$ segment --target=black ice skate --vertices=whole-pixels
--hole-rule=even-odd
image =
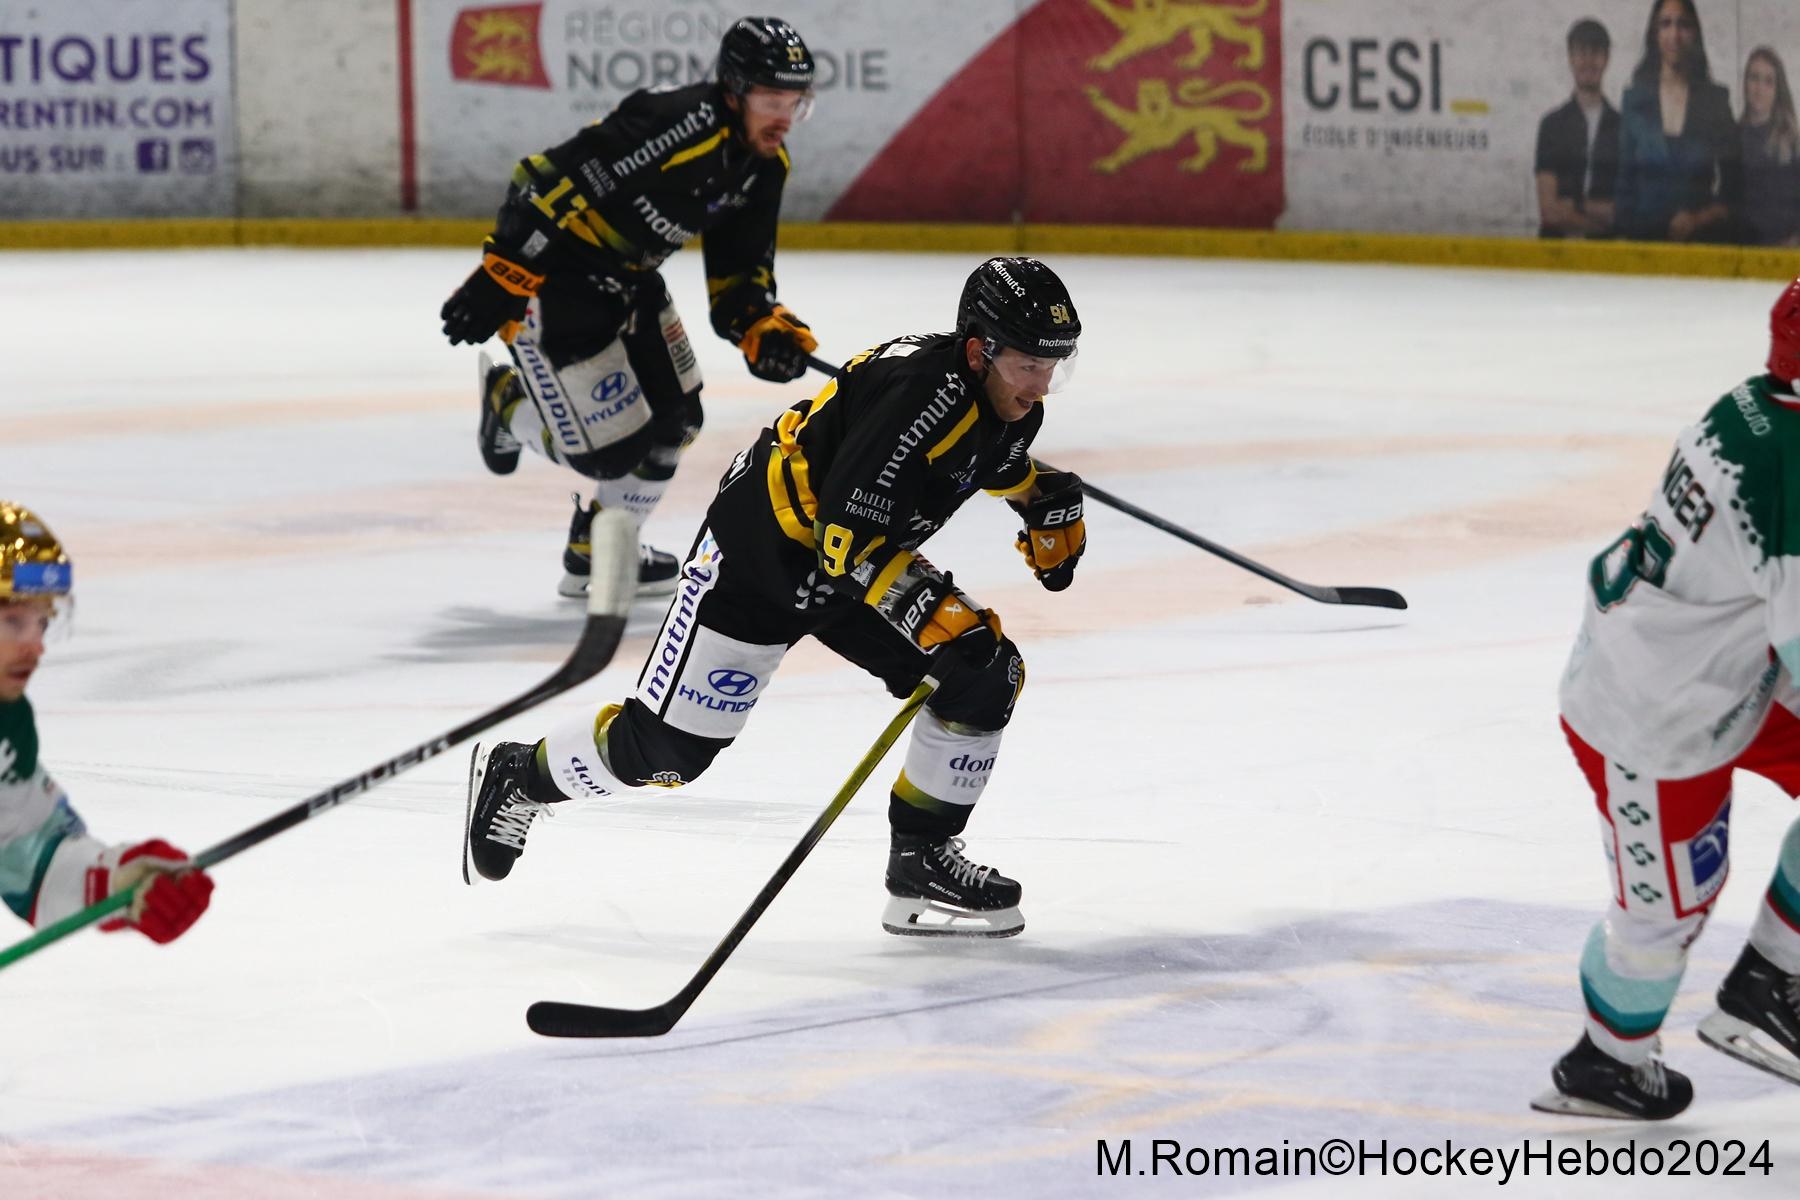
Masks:
[[[1551,1073],[1555,1087],[1532,1101],[1531,1108],[1556,1114],[1644,1120],[1667,1120],[1684,1111],[1692,1100],[1693,1088],[1687,1076],[1664,1066],[1655,1052],[1645,1064],[1634,1066],[1607,1055],[1584,1033],[1579,1043],[1558,1062]]]
[[[890,898],[883,914],[883,928],[893,934],[912,936],[1007,937],[1023,930],[1025,922],[1018,908],[1022,890],[1019,884],[988,867],[971,862],[962,855],[964,841],[958,837],[940,841],[923,836],[894,834],[887,868],[886,883]]]
[[[481,405],[478,443],[484,464],[492,473],[503,475],[512,473],[518,464],[522,447],[506,426],[504,415],[506,408],[523,397],[516,369],[509,365],[496,365],[484,351],[478,358],[478,370]]]
[[[558,588],[559,595],[570,598],[586,598],[591,570],[591,528],[599,506],[592,502],[584,502],[578,494],[573,496],[575,510],[563,559],[565,574]],[[638,596],[660,596],[673,593],[680,573],[680,562],[672,555],[645,544],[639,544]]]
[[[1800,976],[1782,971],[1748,944],[1717,993],[1717,1009],[1700,1023],[1696,1032],[1702,1041],[1724,1053],[1793,1083],[1800,1083]]]
[[[466,883],[476,883],[476,876],[493,882],[505,879],[522,852],[533,819],[549,812],[549,804],[531,800],[527,794],[530,764],[536,748],[530,744],[502,742],[486,746],[478,743],[472,752],[466,813],[463,876]]]

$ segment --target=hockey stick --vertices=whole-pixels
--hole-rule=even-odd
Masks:
[[[258,844],[335,807],[481,733],[588,680],[605,668],[618,649],[637,582],[636,532],[627,516],[620,511],[600,513],[593,530],[592,562],[614,564],[612,577],[590,579],[588,614],[579,640],[560,668],[531,690],[450,730],[335,785],[196,855],[189,864],[195,869],[206,870]],[[135,888],[120,891],[48,926],[0,952],[0,970],[132,903],[136,892],[155,882],[152,875]]]
[[[545,1036],[587,1038],[614,1037],[652,1037],[666,1034],[674,1027],[804,861],[930,695],[935,685],[929,678],[917,687],[849,776],[835,796],[686,985],[670,999],[649,1009],[621,1009],[552,1001],[534,1002],[527,1011],[527,1023],[534,1032]]]
[[[1387,588],[1350,586],[1337,587],[1309,584],[1296,580],[1183,528],[1083,480],[1083,494],[1266,579],[1321,603],[1406,609],[1409,605],[1400,593]],[[809,354],[806,361],[811,368],[833,377],[840,376],[840,369],[823,360]],[[1036,465],[1042,471],[1054,471],[1053,467],[1038,460]]]
[[[1379,587],[1314,585],[1298,581],[1188,530],[1103,490],[1083,480],[1083,491],[1089,497],[1266,579],[1321,603],[1345,605],[1372,606],[1405,610],[1409,604],[1398,591]],[[1035,464],[1043,471],[1054,471],[1049,465],[1039,461]]]

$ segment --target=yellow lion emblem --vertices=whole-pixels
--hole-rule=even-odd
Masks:
[[[1268,165],[1268,135],[1247,126],[1268,116],[1273,106],[1268,92],[1258,84],[1243,80],[1216,86],[1201,76],[1182,81],[1172,94],[1167,80],[1140,80],[1135,111],[1111,101],[1098,87],[1090,85],[1084,89],[1095,109],[1126,133],[1126,139],[1113,152],[1093,162],[1095,169],[1108,174],[1117,173],[1123,166],[1143,156],[1172,148],[1185,137],[1192,136],[1195,152],[1177,164],[1182,171],[1203,172],[1218,156],[1221,141],[1249,152],[1237,169],[1242,172],[1262,172]],[[1252,97],[1251,107],[1220,103],[1238,96]]]
[[[1215,38],[1242,46],[1235,65],[1254,72],[1264,66],[1264,33],[1251,22],[1265,15],[1268,0],[1253,0],[1247,5],[1237,7],[1191,0],[1127,0],[1121,5],[1108,0],[1087,1],[1122,33],[1111,49],[1089,61],[1089,69],[1108,71],[1136,55],[1158,48],[1185,34],[1191,39],[1193,50],[1176,61],[1180,67],[1194,69],[1204,66],[1211,57]]]
[[[533,77],[531,25],[517,14],[495,12],[463,14],[462,20],[470,41],[463,55],[474,79],[523,80]]]

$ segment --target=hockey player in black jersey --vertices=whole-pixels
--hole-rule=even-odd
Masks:
[[[717,333],[741,348],[752,374],[778,383],[796,379],[817,344],[807,325],[777,301],[773,263],[782,190],[791,164],[783,142],[792,125],[810,114],[815,61],[797,32],[777,18],[747,17],[722,38],[716,81],[628,95],[610,115],[517,166],[478,267],[444,305],[441,314],[450,343],[479,344],[498,334],[511,348],[510,366],[480,358],[480,451],[489,470],[505,475],[516,468],[522,444],[596,482],[591,502],[577,497],[559,592],[583,596],[590,571],[588,533],[599,508],[625,509],[640,527],[667,487],[681,452],[701,429],[701,371],[658,269],[667,257],[703,232],[711,321]],[[665,595],[676,583],[676,559],[646,546],[640,549],[640,589]]]
[[[1023,928],[1020,884],[964,857],[961,833],[988,780],[1025,676],[1023,658],[995,615],[916,551],[978,488],[1005,499],[1021,517],[1017,546],[1045,588],[1067,588],[1085,546],[1081,484],[1073,474],[1039,472],[1028,450],[1043,421],[1042,400],[1071,376],[1081,326],[1068,292],[1048,266],[1029,258],[996,258],[976,269],[963,290],[954,333],[900,337],[850,359],[840,378],[781,415],[728,469],[683,570],[677,593],[631,697],[538,742],[477,746],[472,762],[465,846],[464,878],[504,879],[521,852],[531,822],[549,803],[693,781],[739,733],[789,647],[809,634],[905,697],[928,673],[940,683],[914,725],[904,767],[892,787],[885,929],[898,934],[1008,936]]]

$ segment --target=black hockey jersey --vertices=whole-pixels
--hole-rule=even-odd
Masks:
[[[761,158],[743,143],[736,117],[717,83],[700,83],[677,89],[633,92],[612,112],[563,143],[520,162],[496,224],[496,243],[536,271],[552,277],[571,271],[590,275],[600,288],[628,287],[702,232],[712,323],[719,335],[737,343],[749,325],[772,308],[775,291],[773,264],[782,191],[791,163],[784,147],[775,158]]]
[[[990,410],[981,381],[967,368],[962,339],[952,333],[902,337],[852,358],[842,377],[788,411],[760,438],[746,469],[766,483],[767,503],[786,538],[813,551],[823,580],[838,594],[850,593],[874,604],[918,547],[942,526],[977,488],[1005,497],[1021,495],[1034,486],[1036,471],[1028,450],[1044,419],[1041,405],[1016,422],[1003,422]]]

